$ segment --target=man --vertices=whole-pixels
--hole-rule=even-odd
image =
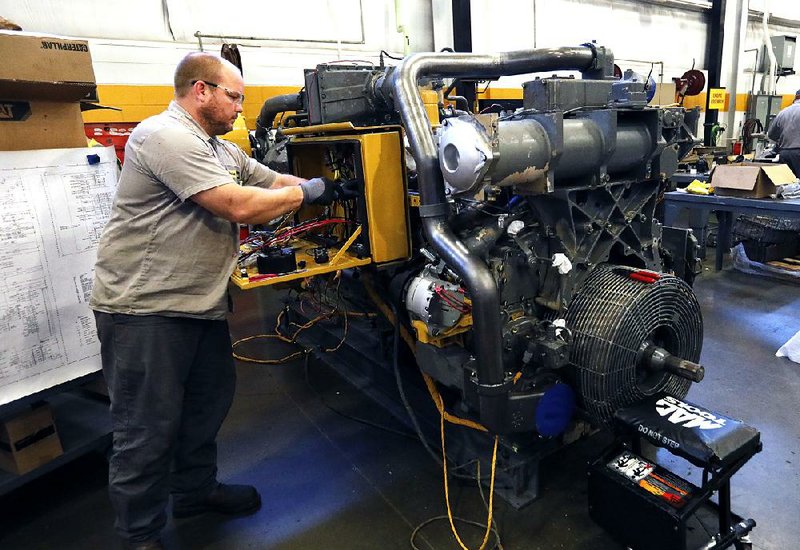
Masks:
[[[777,143],[777,150],[781,162],[787,164],[792,170],[796,177],[800,177],[800,90],[797,90],[793,104],[779,112],[768,128],[767,137]]]
[[[239,69],[219,57],[205,53],[190,53],[179,64],[174,75],[175,97],[166,111],[140,123],[130,137],[111,216],[100,241],[91,306],[95,312],[104,372],[109,388],[114,435],[109,471],[110,497],[116,513],[116,528],[127,548],[158,549],[170,493],[175,517],[185,517],[209,511],[232,514],[252,513],[260,507],[260,496],[253,486],[219,484],[216,477],[216,435],[230,407],[234,393],[235,373],[227,322],[227,283],[238,253],[238,223],[260,224],[306,204],[330,204],[336,195],[333,182],[319,178],[308,180],[274,172],[247,157],[239,148],[215,137],[229,132],[242,108],[244,85]]]

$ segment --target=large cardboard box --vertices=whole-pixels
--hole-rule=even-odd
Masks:
[[[53,36],[36,35],[28,33],[0,31],[0,94],[0,150],[17,150],[84,147],[86,143],[79,100],[96,98],[96,87],[90,52],[86,41]]]
[[[711,184],[717,195],[754,198],[764,198],[776,193],[776,186],[792,183],[797,179],[789,167],[785,164],[761,163],[744,163],[740,164],[719,165],[712,171]]]
[[[48,462],[61,455],[63,451],[56,428],[51,408],[45,404],[3,421],[0,430],[0,467],[5,470],[20,475],[26,473]]]
[[[96,92],[95,77],[87,41],[53,36],[45,36],[19,32],[0,32],[0,57],[3,61],[0,65],[0,96],[4,99],[30,99],[64,101],[78,101],[82,99],[91,99]]]

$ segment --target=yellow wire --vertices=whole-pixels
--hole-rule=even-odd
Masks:
[[[232,351],[233,357],[242,361],[263,364],[281,364],[306,354],[308,350],[302,350],[278,359],[263,359],[255,358],[238,354],[234,351]],[[232,344],[232,350],[235,350],[236,346],[249,341],[262,338],[274,338],[286,341],[284,337],[273,334],[259,334],[238,340]]]
[[[460,537],[454,522],[449,497],[449,487],[447,471],[447,463],[445,441],[445,417],[442,413],[440,416],[440,425],[443,471],[443,479],[447,511],[448,517],[452,531],[458,543],[463,550],[469,550]],[[493,519],[493,503],[497,450],[499,437],[495,436],[494,441],[492,457],[490,487],[488,510],[488,515],[484,537],[479,550],[484,550],[488,541]]]
[[[286,310],[282,309],[276,318],[276,322],[274,334],[260,334],[247,337],[235,341],[232,345],[232,353],[233,357],[241,361],[262,364],[281,364],[307,354],[310,350],[301,350],[288,355],[279,359],[261,359],[238,354],[234,349],[240,344],[257,339],[261,339],[274,338],[287,343],[296,344],[296,338],[302,331],[307,329],[321,321],[337,315],[344,315],[344,321],[343,336],[337,345],[332,348],[323,349],[324,352],[334,352],[341,348],[345,341],[348,333],[348,313],[346,310],[341,313],[335,309],[331,311],[320,315],[302,325],[293,324],[299,328],[291,335],[287,337],[280,332],[280,323]]]
[[[346,310],[343,313],[344,321],[343,334],[341,339],[339,343],[333,348],[324,349],[323,352],[334,352],[338,350],[344,343],[347,337],[348,329],[348,314]]]
[[[444,485],[447,512],[452,532],[463,550],[469,550],[464,544],[459,535],[454,523],[449,497],[449,486],[447,476],[447,464],[445,444],[444,424],[446,420],[454,424],[460,425],[484,432],[488,432],[487,428],[476,422],[454,416],[446,411],[443,400],[435,385],[434,381],[427,373],[421,372],[429,392],[440,415],[440,423]],[[479,550],[484,550],[488,540],[493,518],[493,503],[497,450],[499,437],[495,435],[492,457],[488,518],[484,538]],[[365,275],[362,279],[368,295],[387,319],[394,325],[399,322],[392,311],[385,303],[372,286],[370,279]],[[416,348],[416,342],[404,326],[400,326],[401,335],[413,352]]]

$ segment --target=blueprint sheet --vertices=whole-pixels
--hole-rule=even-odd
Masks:
[[[88,305],[99,237],[108,218],[118,179],[118,168],[113,147],[32,151],[0,152],[0,405],[101,369],[100,350],[96,335],[93,314]],[[90,164],[87,155],[99,155],[100,163]]]

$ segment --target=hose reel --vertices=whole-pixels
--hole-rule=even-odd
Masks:
[[[665,274],[644,280],[634,268],[605,265],[594,270],[570,305],[566,317],[567,327],[572,331],[573,343],[570,359],[575,384],[582,406],[595,421],[609,425],[615,411],[662,391],[679,398],[685,397],[692,381],[701,381],[704,368],[697,364],[702,346],[702,318],[699,305],[690,287],[680,279]]]

